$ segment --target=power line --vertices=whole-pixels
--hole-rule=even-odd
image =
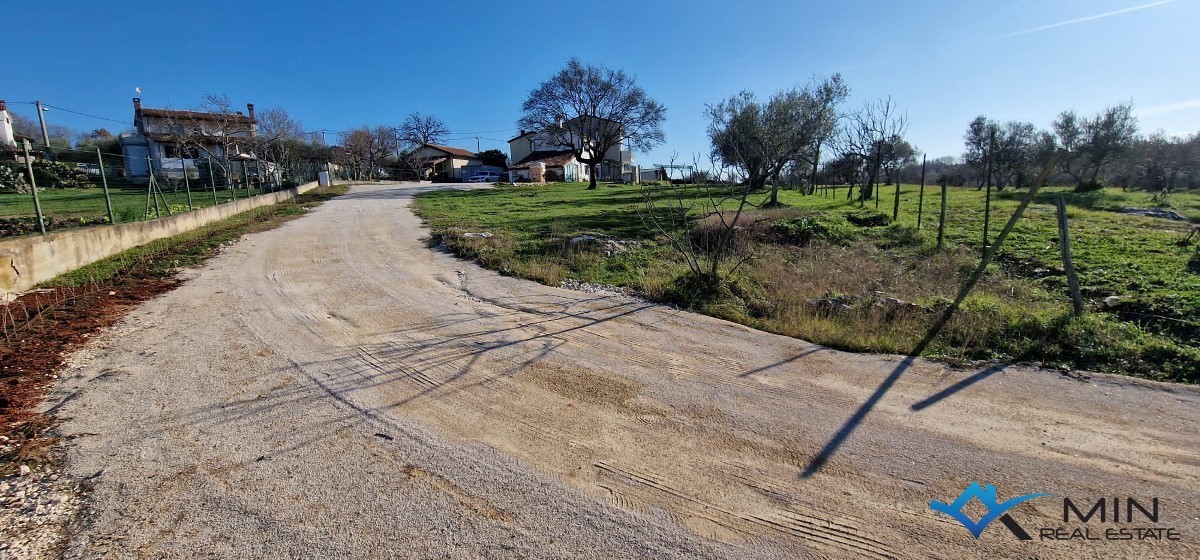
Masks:
[[[43,106],[91,118],[114,122],[122,124],[131,125],[130,121],[113,119],[89,114],[53,105],[47,103],[43,103]]]
[[[516,128],[507,128],[505,129],[501,129],[481,131],[457,131],[447,133],[450,135],[471,135],[484,134],[500,132],[513,131],[520,130]]]

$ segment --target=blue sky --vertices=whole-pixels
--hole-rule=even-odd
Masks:
[[[579,2],[456,2],[417,8],[406,2],[270,2],[157,3],[75,2],[19,3],[7,9],[0,97],[13,102],[39,100],[69,110],[129,122],[134,87],[141,87],[146,106],[184,108],[196,106],[205,92],[227,94],[235,104],[285,108],[309,129],[342,130],[362,124],[397,124],[411,110],[437,115],[455,132],[450,143],[474,150],[476,134],[483,148],[506,148],[526,94],[573,57],[624,69],[668,109],[667,144],[637,159],[644,166],[707,150],[703,107],[746,88],[763,96],[814,77],[840,71],[853,90],[849,108],[889,94],[909,114],[909,139],[930,156],[959,155],[965,125],[979,113],[999,120],[1024,119],[1045,127],[1063,108],[1091,113],[1113,103],[1133,100],[1144,130],[1183,134],[1200,131],[1200,82],[1194,37],[1200,22],[1200,0],[848,1],[844,2],[748,1],[634,2],[607,0],[596,14],[572,10]],[[120,124],[51,109],[48,120],[80,130],[123,128]],[[14,104],[10,108],[33,117],[32,105]]]

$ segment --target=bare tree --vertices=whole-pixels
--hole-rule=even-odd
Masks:
[[[229,99],[226,95],[204,94],[202,104],[189,111],[164,111],[160,118],[164,125],[159,133],[166,137],[169,143],[174,145],[178,157],[203,157],[210,166],[220,170],[225,177],[231,178],[235,175],[231,159],[254,147],[256,130],[254,120],[233,109]]]
[[[719,155],[709,154],[708,170],[692,173],[693,177],[715,178],[728,177],[733,180],[718,183],[708,182],[696,185],[678,184],[668,181],[665,186],[646,186],[642,189],[643,205],[640,215],[647,228],[668,239],[670,244],[684,259],[692,276],[700,281],[702,290],[714,290],[753,256],[747,248],[740,230],[747,224],[746,213],[750,208],[762,206],[750,200],[753,190],[737,168],[723,165]],[[693,169],[700,169],[702,165],[698,154],[694,159]],[[672,156],[671,165],[675,163],[676,158]]]
[[[405,149],[411,150],[425,144],[443,144],[450,131],[441,120],[431,115],[423,115],[419,112],[414,112],[409,114],[397,129],[399,140]]]
[[[890,139],[881,146],[882,153],[881,166],[885,175],[884,180],[885,184],[900,183],[899,170],[907,166],[915,164],[917,160],[916,156],[917,150],[913,145],[903,138],[895,137]]]
[[[562,70],[532,91],[522,106],[523,114],[519,121],[519,127],[536,131],[554,145],[574,151],[576,158],[590,168],[590,190],[597,187],[597,169],[614,147],[648,150],[665,140],[661,125],[665,117],[665,107],[649,97],[633,78],[621,71],[595,65],[586,65],[573,57]]]
[[[344,146],[347,163],[354,169],[356,178],[371,180],[375,179],[383,160],[395,152],[398,144],[396,131],[393,127],[381,126],[371,127],[363,126],[344,133]]]
[[[409,172],[414,173],[417,179],[424,179],[430,163],[430,158],[421,150],[421,146],[443,144],[450,131],[441,120],[434,116],[414,112],[409,114],[397,129],[397,156],[399,164]]]
[[[893,100],[890,97],[873,102],[866,102],[861,109],[847,116],[837,148],[841,156],[851,156],[865,166],[866,181],[860,188],[859,201],[865,201],[873,198],[884,156],[884,146],[890,142],[895,142],[902,138],[908,123],[907,116],[901,113]]]
[[[12,118],[12,125],[15,133],[24,136],[31,138],[40,138],[40,128],[36,120],[30,118],[20,114],[10,111],[9,113]]]
[[[270,108],[257,114],[257,133],[254,139],[258,155],[279,166],[289,178],[297,174],[297,157],[303,146],[305,134],[301,123],[282,108]]]
[[[789,164],[813,165],[820,147],[834,132],[838,122],[837,108],[850,92],[838,74],[803,88],[796,87],[776,93],[763,105],[752,92],[744,91],[705,109],[710,122],[708,130],[713,152],[725,165],[739,168],[746,174],[752,190],[762,188],[769,179],[774,179],[769,204],[778,204],[778,177]]]

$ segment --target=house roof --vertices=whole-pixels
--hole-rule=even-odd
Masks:
[[[143,135],[149,139],[158,142],[174,142],[179,140],[180,136],[185,136],[190,139],[205,138],[217,141],[226,137],[225,135],[206,133],[192,133],[185,135],[178,135],[166,133],[150,133]],[[250,137],[239,134],[237,135],[228,135],[227,138],[236,141],[249,141]]]
[[[531,131],[522,131],[519,135],[508,140],[509,143],[520,139],[529,136],[537,134]]]
[[[143,108],[140,111],[141,116],[150,117],[216,121],[227,120],[252,124],[256,123],[256,120],[244,115],[238,114],[225,114],[195,111]]]
[[[518,162],[510,167],[510,169],[524,169],[529,168],[532,163],[538,162],[542,163],[548,167],[556,167],[563,166],[575,159],[574,151],[570,150],[561,150],[557,151],[534,151]]]
[[[446,153],[453,156],[457,156],[465,158],[474,158],[478,155],[468,150],[453,147],[431,144],[424,144],[423,147],[429,147]]]

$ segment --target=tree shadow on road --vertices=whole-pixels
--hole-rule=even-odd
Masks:
[[[344,346],[327,359],[291,364],[277,370],[276,378],[300,372],[306,379],[253,396],[201,407],[184,413],[167,412],[173,424],[180,422],[207,432],[220,433],[240,429],[231,427],[239,423],[251,429],[285,409],[304,410],[331,397],[349,411],[328,418],[306,418],[303,425],[294,426],[292,432],[307,435],[301,440],[246,461],[251,463],[289,454],[332,437],[349,426],[365,423],[374,424],[382,439],[415,433],[411,426],[402,425],[386,413],[423,398],[458,393],[520,373],[534,363],[544,359],[568,341],[560,338],[593,326],[636,314],[656,305],[621,298],[605,306],[602,298],[564,301],[511,325],[511,319],[491,328],[470,329],[465,332],[440,335],[438,331],[534,311],[520,308],[531,304],[528,297],[512,297],[512,312],[484,316],[474,313],[451,313],[408,326],[400,331],[384,333],[385,342]],[[391,402],[365,404],[354,394],[395,384],[400,398]],[[500,362],[511,364],[465,383],[487,355],[503,351]],[[581,309],[579,303],[598,303]]]

